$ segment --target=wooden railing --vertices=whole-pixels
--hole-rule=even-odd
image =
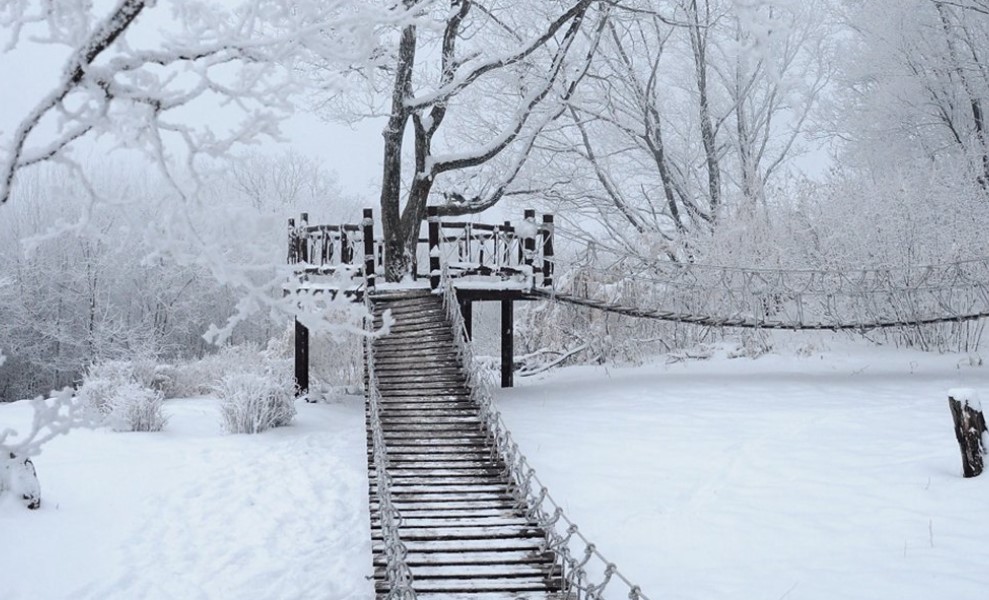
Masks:
[[[515,278],[533,286],[547,287],[553,284],[554,215],[546,214],[537,222],[535,210],[525,210],[522,222],[494,224],[461,221],[444,221],[437,216],[436,206],[427,209],[427,237],[419,239],[413,257],[412,274],[415,279],[429,279],[431,289],[439,289],[445,261],[448,276],[456,278],[478,277],[502,280]],[[373,290],[379,277],[383,275],[386,258],[384,240],[375,236],[375,224],[372,209],[364,209],[361,224],[310,224],[308,214],[303,212],[298,222],[288,219],[288,264],[297,265],[296,272],[304,280],[317,275],[349,274],[355,278],[362,278],[366,272],[368,288]]]

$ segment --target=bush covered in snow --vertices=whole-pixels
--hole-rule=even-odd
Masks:
[[[116,431],[162,431],[167,420],[162,411],[163,389],[170,385],[162,378],[156,378],[157,369],[142,364],[125,361],[109,361],[91,366],[87,372],[78,393],[81,400],[92,410],[99,415],[102,422]]]
[[[289,424],[296,414],[294,400],[294,383],[288,377],[281,377],[273,373],[238,371],[224,376],[215,390],[221,401],[221,412],[223,428],[230,433],[259,433],[268,429]]]
[[[223,346],[219,351],[195,361],[181,363],[172,368],[174,397],[190,397],[213,394],[227,374],[243,372],[259,373],[282,372],[287,374],[291,372],[290,347],[276,340],[269,343],[265,349],[255,344],[247,344]]]
[[[295,415],[295,387],[290,356],[291,347],[282,340],[271,340],[264,350],[253,344],[224,347],[216,354],[199,361],[182,365],[177,370],[179,387],[191,395],[202,394],[215,394],[221,401],[221,420],[224,430],[230,433],[258,433],[271,428],[289,424]]]

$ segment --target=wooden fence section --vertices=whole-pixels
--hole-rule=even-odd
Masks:
[[[447,275],[456,278],[473,278],[482,282],[476,287],[483,289],[483,280],[490,280],[492,289],[499,287],[495,282],[514,278],[529,284],[529,288],[551,286],[553,281],[554,215],[546,214],[537,222],[535,210],[527,209],[521,221],[495,224],[460,221],[444,221],[437,216],[435,207],[429,207],[426,224],[427,236],[419,238],[413,256],[412,276],[416,279],[429,279],[431,289],[438,289],[443,275],[440,261],[445,262]],[[303,282],[322,276],[342,275],[362,279],[367,274],[369,290],[373,290],[384,274],[384,266],[387,258],[383,238],[376,235],[372,209],[364,209],[362,222],[358,224],[310,224],[308,213],[303,213],[299,220],[288,219],[288,263],[296,266],[296,273]]]

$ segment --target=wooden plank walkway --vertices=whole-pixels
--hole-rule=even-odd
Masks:
[[[439,296],[425,290],[382,294],[371,297],[377,327],[385,310],[390,309],[397,321],[389,334],[374,341],[375,368],[381,396],[380,416],[392,480],[392,500],[402,517],[399,534],[408,551],[407,559],[418,598],[431,600],[560,599],[562,577],[551,552],[539,552],[545,533],[516,506],[509,491],[507,467],[491,446],[477,406],[471,401],[468,384],[454,346],[452,329]],[[376,591],[380,599],[388,593],[385,577],[375,468],[371,455],[371,430],[368,422],[368,448],[372,542]]]

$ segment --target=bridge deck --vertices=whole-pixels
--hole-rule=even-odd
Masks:
[[[553,554],[542,549],[546,533],[526,517],[524,507],[518,505],[509,490],[509,471],[493,446],[473,400],[453,342],[453,333],[442,304],[442,298],[424,289],[404,292],[381,293],[372,297],[373,311],[379,325],[384,311],[390,309],[397,322],[388,334],[373,343],[375,372],[381,396],[379,414],[389,462],[392,503],[401,514],[400,537],[408,551],[407,561],[418,598],[452,599],[561,598],[562,576]],[[372,456],[371,414],[368,410],[368,449],[372,537],[377,594],[381,597],[388,593],[375,466]]]

